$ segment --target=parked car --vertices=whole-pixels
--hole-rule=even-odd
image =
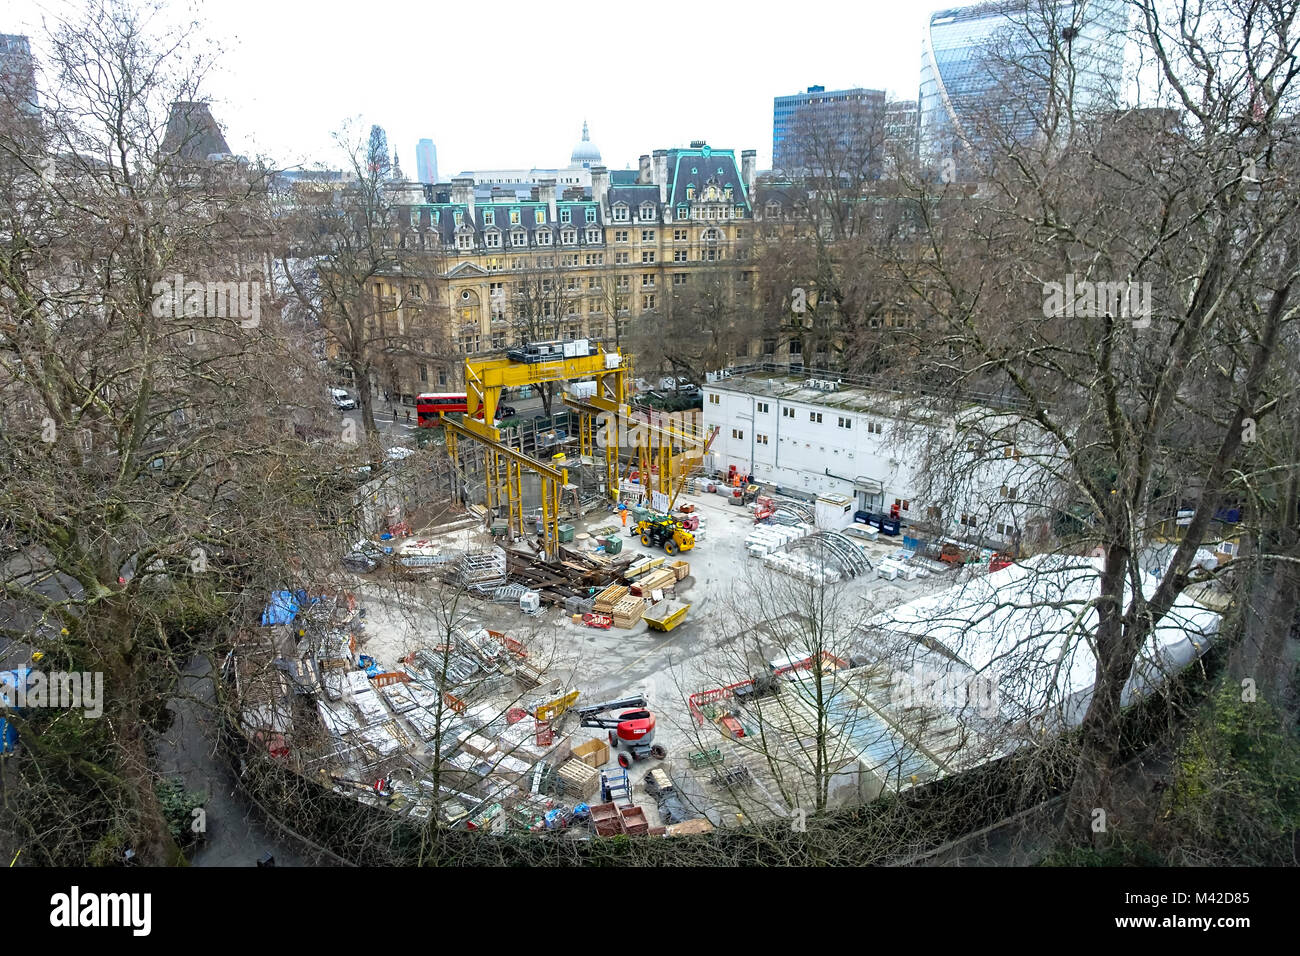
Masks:
[[[346,390],[339,388],[330,388],[330,395],[332,403],[336,409],[345,410],[357,409],[358,403],[350,396]]]

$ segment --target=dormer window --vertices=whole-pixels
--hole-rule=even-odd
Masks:
[[[486,232],[484,236],[485,246],[489,248],[501,248],[501,233],[495,229]]]
[[[589,244],[599,244],[601,241],[601,233],[600,229],[590,228],[586,230],[586,242]]]
[[[688,202],[693,201],[695,197],[695,188],[694,184],[688,184],[686,191],[686,198]]]
[[[540,225],[546,223],[546,210],[543,208],[537,208],[535,211],[535,224]]]
[[[411,207],[409,214],[409,223],[411,228],[418,229],[420,221],[420,210],[415,207]]]
[[[551,232],[547,229],[538,229],[535,234],[535,239],[538,246],[549,246],[552,242],[552,237]]]
[[[643,203],[640,208],[640,220],[653,220],[655,217],[655,206],[651,203]]]
[[[687,220],[689,217],[689,207],[683,204],[677,207],[676,219],[681,220]]]
[[[561,240],[563,244],[568,245],[575,244],[577,240],[577,231],[573,229],[565,229],[561,231]]]
[[[615,221],[624,222],[629,220],[629,209],[626,204],[620,203],[613,206],[613,217]]]
[[[723,195],[725,200],[730,201],[733,197],[733,187],[731,184],[727,184],[724,188]]]
[[[596,212],[595,208],[587,208],[585,211],[585,221],[588,223],[596,223]]]
[[[559,216],[561,224],[566,224],[572,222],[572,212],[570,208],[564,207],[559,210]]]
[[[511,209],[509,213],[509,220],[511,225],[519,225],[521,221],[520,210],[518,209]]]
[[[781,211],[780,204],[774,201],[772,202],[768,202],[765,207],[765,218],[774,219],[780,218]]]
[[[464,221],[464,212],[460,210],[456,210],[454,214],[454,220],[457,227],[463,225]]]
[[[516,247],[525,247],[527,244],[527,236],[523,229],[515,229],[511,235],[511,244]]]
[[[490,226],[495,224],[495,210],[484,210],[484,225]]]

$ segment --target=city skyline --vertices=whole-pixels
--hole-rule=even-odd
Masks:
[[[781,31],[778,40],[740,4],[724,4],[709,14],[729,26],[728,41],[708,48],[706,85],[701,86],[701,61],[692,44],[656,44],[655,94],[673,99],[673,109],[642,109],[645,78],[629,71],[623,82],[595,83],[562,68],[547,66],[520,84],[517,71],[484,70],[477,43],[437,42],[429,50],[439,64],[432,80],[419,41],[407,41],[408,57],[386,39],[340,31],[332,20],[309,16],[305,5],[257,5],[245,0],[201,7],[205,34],[222,55],[206,89],[233,150],[241,155],[267,155],[284,167],[320,163],[337,167],[346,159],[330,138],[351,119],[354,137],[362,143],[371,125],[381,125],[414,176],[413,146],[435,128],[440,176],[475,168],[565,166],[585,119],[609,169],[636,168],[639,155],[651,148],[685,147],[700,138],[720,148],[757,149],[760,168],[771,168],[771,99],[818,85],[831,89],[862,87],[886,90],[891,98],[915,98],[920,83],[917,68],[923,22],[936,2],[903,9],[882,0],[868,0],[856,5],[825,4]],[[483,18],[471,10],[439,10],[399,3],[386,12],[384,23],[403,22],[402,36],[474,37],[484,30]],[[42,20],[79,5],[41,0],[13,0],[0,24],[0,32],[29,35],[38,62],[44,57]],[[573,44],[570,25],[558,20],[536,24],[525,37],[529,47],[539,51]],[[643,15],[611,8],[590,43],[593,55],[616,53],[594,37],[626,34]],[[829,36],[856,38],[836,61],[809,57]],[[502,23],[527,10],[522,4],[501,10]],[[178,26],[184,12],[167,10],[159,15]]]

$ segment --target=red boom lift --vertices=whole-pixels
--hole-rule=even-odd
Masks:
[[[646,708],[647,701],[642,695],[575,708],[580,716],[580,726],[605,728],[609,731],[609,742],[616,750],[621,742],[625,747],[625,752],[618,752],[618,764],[627,769],[635,761],[649,758],[661,760],[667,756],[666,748],[653,742],[656,716]],[[628,708],[613,716],[606,712]]]

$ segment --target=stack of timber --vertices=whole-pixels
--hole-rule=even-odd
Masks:
[[[612,563],[608,566],[583,560],[576,553],[561,549],[561,560],[549,561],[534,555],[513,551],[507,552],[507,570],[509,579],[537,592],[542,602],[548,606],[563,605],[572,599],[586,601],[593,592],[606,588],[617,579],[622,567]]]
[[[648,596],[654,591],[673,587],[678,579],[673,569],[668,568],[654,570],[640,577],[632,588],[633,595]]]

